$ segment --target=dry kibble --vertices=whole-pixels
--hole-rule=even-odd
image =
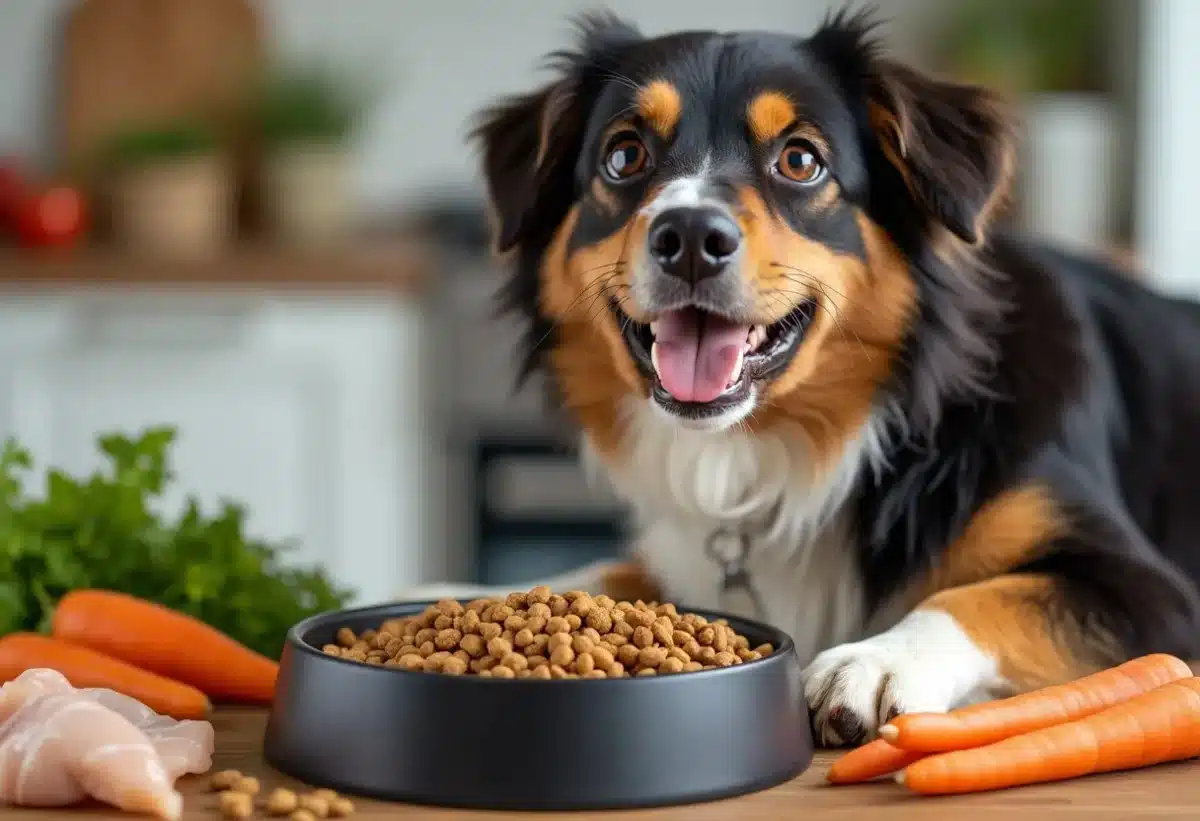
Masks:
[[[557,665],[565,668],[573,662],[575,658],[575,654],[572,648],[568,645],[561,645],[552,651],[549,659],[552,665]]]
[[[604,646],[597,646],[590,653],[596,667],[603,670],[608,671],[611,667],[615,660],[615,655],[611,650]]]
[[[460,642],[460,648],[473,658],[477,658],[483,655],[486,651],[486,643],[483,638],[479,635],[473,633],[463,636]]]
[[[463,637],[461,631],[451,628],[445,628],[438,632],[435,639],[435,646],[440,650],[450,650],[457,649],[459,643]]]
[[[314,794],[303,795],[299,799],[299,808],[307,811],[313,814],[316,818],[321,819],[327,818],[329,814],[329,801],[322,796]]]
[[[526,618],[514,613],[505,620],[503,625],[506,631],[510,631],[515,634],[526,627]]]
[[[728,628],[722,627],[716,631],[713,643],[713,647],[720,653],[730,650],[732,645],[729,635]]]
[[[734,665],[758,659],[774,652],[770,644],[761,644],[752,650],[750,640],[736,633],[723,618],[710,622],[696,614],[680,614],[673,603],[614,601],[611,597],[572,590],[559,596],[544,586],[498,599],[479,599],[465,604],[445,599],[415,615],[387,620],[377,629],[354,630],[343,627],[321,651],[349,660],[421,672],[512,679],[539,679],[622,678],[632,675],[674,674]],[[301,802],[295,812],[307,812],[317,818],[320,806],[306,807]],[[225,780],[234,776],[214,776],[214,789]],[[323,795],[327,804],[331,805],[333,795]],[[281,805],[276,815],[289,814]],[[339,814],[328,805],[326,814]]]
[[[528,659],[524,655],[514,652],[510,652],[503,657],[500,662],[503,666],[510,668],[518,673],[528,668]]]
[[[619,662],[628,667],[635,665],[637,663],[640,651],[638,647],[632,644],[626,644],[618,648],[618,653],[617,657]]]
[[[225,791],[220,794],[219,803],[220,812],[224,817],[234,819],[246,819],[252,817],[254,810],[253,798],[248,794],[235,791]]]
[[[336,796],[329,801],[330,816],[340,818],[346,817],[354,813],[354,804],[350,799],[340,796]]]
[[[484,617],[488,621],[493,621],[502,625],[504,621],[514,614],[514,609],[506,604],[498,604],[493,607],[490,618]]]
[[[654,635],[648,626],[638,626],[633,633],[631,641],[638,649],[649,647],[654,644],[655,640]]]
[[[257,795],[260,790],[260,784],[257,778],[250,776],[242,776],[232,785],[231,789],[236,792],[251,796]]]
[[[242,774],[239,770],[227,769],[218,772],[212,775],[210,781],[211,788],[217,791],[221,791],[230,789],[242,778]]]
[[[653,647],[646,647],[639,651],[638,658],[638,664],[643,667],[649,667],[656,668],[667,660],[667,648]]]
[[[685,664],[692,659],[679,647],[671,647],[668,651],[668,658],[678,660],[681,664]]]
[[[298,797],[295,792],[284,788],[276,788],[269,795],[266,802],[266,811],[271,815],[287,815],[294,811],[298,806]]]
[[[686,664],[675,657],[669,657],[658,665],[658,669],[660,673],[682,673]]]
[[[456,657],[451,657],[442,664],[441,672],[450,675],[461,675],[466,673],[468,669],[468,663]]]
[[[289,821],[317,821],[317,816],[310,811],[305,809],[297,809],[289,815]]]

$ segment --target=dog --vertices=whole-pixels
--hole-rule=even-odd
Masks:
[[[899,712],[937,711],[1065,681],[1155,650],[1194,658],[1200,648],[1200,482],[1191,471],[1200,461],[1200,307],[1153,293],[1110,263],[1050,247],[1007,227],[1000,215],[1018,163],[1012,109],[995,93],[923,74],[886,56],[872,12],[841,11],[810,34],[685,32],[650,38],[608,12],[581,18],[576,48],[552,54],[553,77],[544,87],[502,100],[482,113],[475,133],[493,213],[495,247],[510,269],[505,304],[527,320],[524,373],[545,369],[593,464],[628,502],[639,526],[631,563],[597,563],[545,584],[684,602],[771,622],[794,637],[816,737],[827,746],[860,745]],[[478,596],[508,591],[447,584],[419,591],[425,595]]]

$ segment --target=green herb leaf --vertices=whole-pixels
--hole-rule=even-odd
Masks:
[[[57,599],[70,590],[90,587],[122,591],[193,615],[258,651],[277,658],[287,631],[294,623],[315,613],[346,606],[351,594],[335,586],[321,568],[298,568],[281,561],[291,545],[271,544],[250,538],[245,531],[245,509],[228,501],[209,514],[191,497],[173,521],[155,512],[154,505],[173,478],[168,454],[176,434],[170,427],[149,428],[133,438],[117,434],[102,436],[97,443],[106,465],[90,476],[73,476],[58,470],[47,470],[41,499],[26,496],[22,475],[32,469],[30,454],[10,439],[0,451],[0,634],[17,630],[48,630]]]

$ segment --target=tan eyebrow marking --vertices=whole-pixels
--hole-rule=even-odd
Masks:
[[[761,142],[767,142],[780,136],[785,129],[795,121],[797,116],[796,107],[786,95],[777,91],[767,91],[759,94],[749,103],[746,114],[748,124],[755,139]]]
[[[662,79],[653,81],[639,90],[636,101],[636,107],[641,117],[662,137],[668,137],[672,134],[682,115],[682,103],[679,91],[670,83]]]

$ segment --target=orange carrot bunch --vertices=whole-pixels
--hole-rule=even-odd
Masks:
[[[102,590],[82,590],[69,593],[59,601],[52,620],[51,637],[17,632],[0,638],[0,684],[32,668],[57,669],[76,687],[105,687],[135,698],[160,713],[181,719],[204,717],[210,710],[210,699],[269,704],[273,697],[279,665],[213,628],[185,614],[125,594]]]
[[[826,776],[831,784],[859,783],[894,773],[897,780],[918,794],[953,794],[1005,788],[1186,759],[1200,755],[1200,678],[1193,677],[1188,665],[1174,656],[1154,653],[1073,682],[941,714],[910,714],[899,716],[880,729],[880,738],[841,757]]]

